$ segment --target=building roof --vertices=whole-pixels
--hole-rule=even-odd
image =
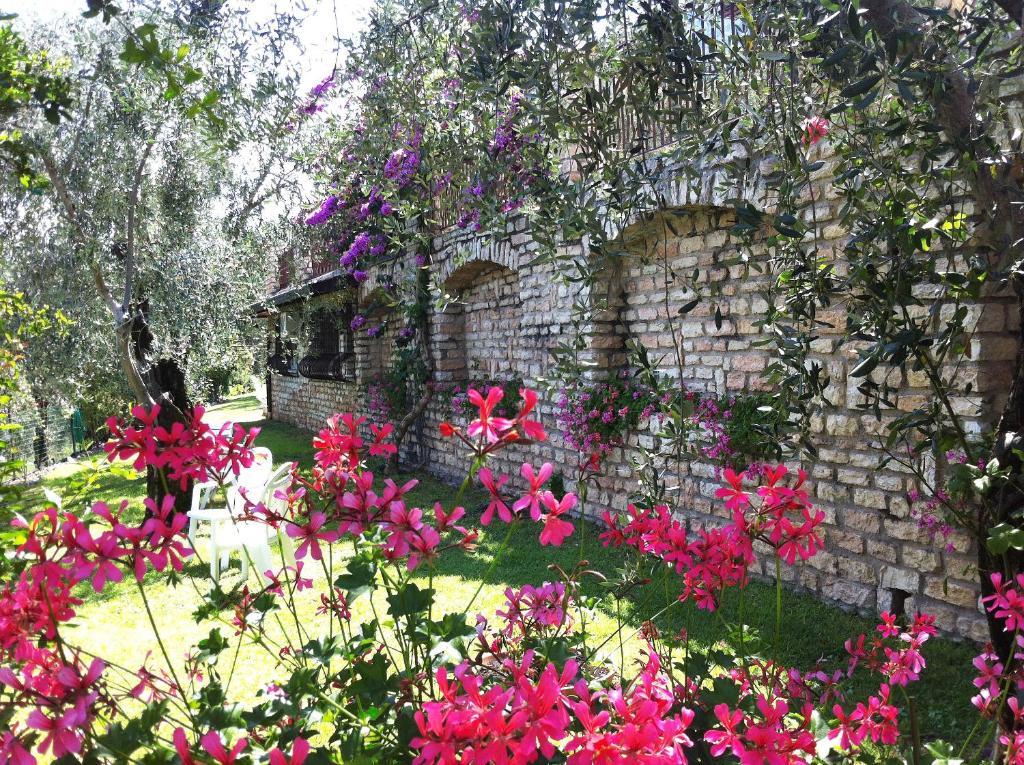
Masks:
[[[283,306],[302,301],[314,296],[340,291],[349,287],[349,278],[339,269],[336,269],[297,284],[286,286],[270,294],[250,307],[256,317],[270,316]]]

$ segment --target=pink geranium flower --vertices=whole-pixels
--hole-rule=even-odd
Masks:
[[[305,524],[290,522],[286,524],[286,532],[289,537],[302,540],[295,552],[296,559],[302,559],[308,552],[314,560],[322,560],[322,553],[319,542],[331,543],[338,539],[338,533],[334,531],[326,531],[322,530],[327,521],[326,515],[322,512],[314,512],[309,518]]]
[[[805,145],[815,145],[829,134],[830,130],[830,122],[821,116],[814,116],[805,120],[803,124],[803,140]]]
[[[310,749],[309,743],[304,739],[300,737],[293,742],[291,756],[286,758],[285,754],[278,748],[273,749],[269,754],[269,759],[270,765],[303,765],[307,759]]]
[[[489,444],[497,443],[503,435],[513,427],[513,421],[505,418],[496,417],[492,415],[493,410],[503,397],[503,390],[498,387],[492,387],[488,390],[485,398],[475,389],[470,388],[467,394],[468,398],[478,409],[478,418],[471,421],[467,429],[467,435],[471,438],[481,438]]]
[[[561,501],[556,500],[552,493],[548,491],[541,497],[547,512],[543,517],[544,525],[539,538],[541,545],[559,546],[575,531],[572,523],[560,517],[576,506],[577,497],[571,493],[565,495]]]
[[[219,765],[234,765],[240,754],[247,747],[248,742],[247,738],[242,738],[237,741],[230,751],[225,748],[219,733],[212,731],[205,735],[200,739],[200,743],[203,748],[214,760]]]
[[[514,423],[522,430],[523,435],[530,440],[539,441],[545,441],[547,436],[540,422],[529,418],[529,416],[535,408],[539,397],[535,391],[520,387],[519,392],[523,400],[523,404]]]
[[[517,512],[529,508],[531,518],[535,521],[539,520],[541,515],[541,503],[542,487],[550,478],[553,473],[553,467],[551,463],[544,463],[535,474],[533,467],[528,463],[523,463],[520,472],[523,478],[527,480],[529,484],[528,490],[513,506],[513,510]]]
[[[715,497],[726,500],[725,504],[726,508],[735,511],[740,511],[750,504],[750,496],[743,489],[742,483],[746,473],[742,471],[738,474],[731,468],[726,468],[723,472],[723,477],[729,485],[716,489]]]
[[[502,521],[507,523],[511,522],[513,515],[500,492],[501,488],[508,480],[508,475],[500,475],[496,480],[489,468],[481,468],[477,475],[481,483],[488,491],[490,495],[489,503],[481,517],[481,524],[485,526],[489,525],[496,510]]]

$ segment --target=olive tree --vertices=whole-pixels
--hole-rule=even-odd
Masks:
[[[227,355],[233,346],[247,343],[247,309],[263,293],[267,242],[260,215],[272,205],[271,217],[288,208],[295,183],[292,148],[304,135],[293,58],[295,17],[280,13],[264,23],[251,20],[246,12],[224,8],[200,10],[186,4],[122,9],[108,26],[83,18],[69,23],[67,49],[50,53],[72,63],[75,103],[68,117],[56,127],[35,118],[23,131],[31,164],[48,183],[44,191],[27,195],[12,185],[5,201],[5,264],[10,278],[50,304],[63,306],[76,325],[64,353],[41,348],[36,380],[60,389],[64,377],[86,383],[115,369],[135,402],[148,406],[160,404],[164,422],[177,422],[191,406],[190,384],[203,360]],[[142,65],[149,50],[160,66]]]

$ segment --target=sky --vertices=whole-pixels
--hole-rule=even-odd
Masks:
[[[300,58],[303,75],[302,86],[310,86],[321,80],[333,68],[336,48],[334,40],[336,32],[343,38],[354,36],[360,29],[364,18],[374,0],[227,0],[230,5],[248,7],[256,18],[268,16],[275,8],[288,9],[308,8],[309,12],[301,28],[301,37],[306,51]],[[87,8],[86,0],[0,0],[0,13],[17,13],[27,22],[38,21],[44,23],[72,14],[79,14]],[[131,0],[120,0],[122,5],[127,5]]]

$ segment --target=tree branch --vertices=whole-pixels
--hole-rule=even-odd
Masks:
[[[107,285],[101,269],[95,259],[92,239],[86,234],[78,214],[77,208],[72,199],[63,176],[50,152],[43,148],[39,153],[45,169],[64,211],[65,216],[72,229],[75,238],[81,248],[86,251],[90,271],[98,293],[107,306],[118,326],[124,322],[124,314]]]
[[[996,4],[1000,6],[1019,27],[1024,27],[1024,0],[994,0]]]
[[[129,195],[126,240],[125,265],[125,276],[122,305],[122,311],[126,314],[131,311],[130,306],[132,297],[135,266],[135,238],[136,218],[140,189],[146,165],[159,132],[158,128],[152,138],[146,145],[135,171]]]
[[[1014,164],[995,154],[985,144],[977,131],[979,124],[975,90],[956,61],[947,56],[942,60],[929,62],[926,56],[922,60],[941,66],[942,88],[932,88],[932,103],[938,123],[952,144],[961,151],[975,150],[974,162],[962,163],[967,181],[971,186],[979,219],[973,238],[983,248],[1000,259],[999,267],[1006,269],[1020,253],[1019,226],[1021,189],[1013,177]],[[924,40],[931,25],[931,20],[905,0],[862,0],[866,21],[876,30],[880,38],[885,39],[895,35],[911,42],[913,52],[922,52]],[[1011,9],[1024,7],[1024,0],[1004,0],[1000,5]]]
[[[106,304],[111,313],[120,350],[121,365],[136,398],[141,404],[152,407],[155,401],[138,368],[131,345],[131,322],[126,320],[126,314],[115,299],[105,280],[101,269],[95,258],[93,243],[85,231],[63,176],[51,154],[44,148],[39,153],[48,176],[64,211],[64,216],[71,227],[76,241],[85,252],[90,272],[98,294]]]

